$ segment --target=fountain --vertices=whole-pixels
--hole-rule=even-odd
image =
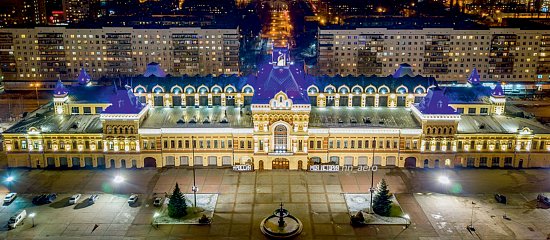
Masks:
[[[272,215],[262,220],[260,227],[262,233],[270,238],[280,239],[285,238],[290,238],[298,235],[302,232],[303,226],[300,220],[290,214],[289,211],[283,208],[283,203],[281,203],[279,208],[274,211]]]

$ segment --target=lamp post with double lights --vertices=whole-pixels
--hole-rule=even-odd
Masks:
[[[37,92],[37,90],[40,85],[41,87],[41,84],[39,83],[31,83],[30,86],[35,88],[36,102],[37,108],[39,108],[38,90]]]
[[[195,164],[195,143],[194,136],[192,136],[192,149],[193,167],[192,169],[193,173],[193,183],[192,190],[194,197],[194,203],[193,203],[195,208],[196,208],[197,198],[196,194],[198,190],[198,188],[196,185],[196,181]]]
[[[375,156],[375,150],[377,142],[376,141],[376,137],[374,137],[372,147],[373,147],[372,156],[372,161],[370,170],[371,174],[371,178],[370,197],[370,210],[371,214],[374,214],[373,207],[373,196],[375,191],[374,186],[374,171],[373,171]]]

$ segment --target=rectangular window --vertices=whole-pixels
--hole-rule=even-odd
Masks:
[[[103,145],[101,141],[98,141],[97,144],[97,148],[101,150],[102,148],[103,150]]]
[[[498,157],[494,157],[492,158],[491,167],[499,167],[500,165],[500,158]]]
[[[348,147],[348,141],[346,140],[344,140],[344,148],[347,149]]]
[[[26,140],[22,140],[21,143],[21,149],[27,149],[27,141]]]
[[[464,112],[464,108],[457,108],[457,112],[460,114],[463,114]]]
[[[168,141],[166,140],[164,140],[163,146],[165,149],[168,148]]]
[[[47,149],[52,149],[52,142],[51,141],[47,141]]]
[[[363,148],[362,147],[362,141],[360,140],[358,140],[357,143],[359,149]]]
[[[200,149],[204,148],[204,144],[203,140],[199,140],[199,148],[202,148]]]
[[[341,148],[341,144],[340,140],[337,140],[336,148],[339,149]]]
[[[468,108],[468,114],[476,114],[476,108]]]
[[[487,157],[480,157],[480,161],[479,166],[482,167],[487,167]]]
[[[233,140],[228,140],[227,142],[228,148],[232,148],[233,146]]]
[[[413,141],[413,148],[416,149],[418,148],[418,142],[417,141]]]
[[[406,149],[410,149],[410,140],[407,140],[406,143],[405,149],[406,147]]]
[[[95,107],[95,114],[100,114],[102,111],[102,107]]]
[[[309,148],[312,149],[314,148],[314,141],[310,141]]]
[[[252,147],[252,141],[249,140],[247,143],[248,150],[249,149],[253,148]]]
[[[221,147],[222,149],[225,148],[225,141],[221,140],[220,143],[221,141]]]
[[[298,142],[298,151],[303,151],[303,142],[304,141],[300,140]]]
[[[182,140],[178,140],[178,148],[182,148]]]
[[[259,150],[262,151],[263,151],[263,141],[261,140],[260,139],[258,144],[259,146]]]
[[[71,113],[74,114],[79,114],[79,108],[77,107],[72,107],[71,109]]]
[[[242,139],[240,142],[240,148],[243,149],[244,149],[244,142]]]
[[[83,107],[83,113],[88,115],[91,114],[91,107]]]
[[[90,144],[89,141],[85,141],[85,149],[89,149],[90,148]]]
[[[365,140],[364,144],[365,142],[364,146],[365,144],[365,148],[369,148],[369,140]]]
[[[321,141],[317,141],[317,148],[320,149],[321,149]]]
[[[512,167],[512,162],[513,158],[511,157],[505,157],[505,159],[504,166],[507,167]]]
[[[185,148],[188,148],[186,149],[190,148],[190,144],[189,140],[185,140]]]
[[[351,148],[354,149],[355,147],[355,141],[353,140],[351,140]]]
[[[171,148],[175,148],[175,141],[173,140],[170,141],[170,146]]]
[[[145,140],[143,142],[143,149],[148,149],[148,142],[149,141]]]
[[[329,148],[332,149],[333,147],[333,142],[331,139],[329,142]]]
[[[211,148],[211,142],[212,141],[208,140],[206,142],[206,148],[209,148],[207,149]]]
[[[393,148],[397,148],[398,146],[398,141],[396,140],[394,140],[393,144]]]
[[[488,108],[481,108],[480,110],[480,114],[484,114],[484,115],[488,114]]]
[[[214,140],[214,148],[217,149],[218,147],[218,140]]]

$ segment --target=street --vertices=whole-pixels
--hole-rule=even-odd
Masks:
[[[26,209],[28,213],[36,213],[34,229],[29,218],[25,219],[25,225],[9,231],[4,224],[0,232],[0,238],[37,238],[70,239],[77,237],[91,237],[112,238],[121,236],[154,239],[165,237],[200,239],[265,239],[259,230],[260,220],[267,216],[282,202],[290,212],[304,223],[304,231],[298,239],[333,239],[337,236],[349,239],[364,239],[370,237],[381,239],[418,239],[432,237],[443,239],[544,239],[550,232],[546,225],[550,217],[550,209],[537,208],[536,195],[540,192],[550,192],[550,171],[542,169],[522,170],[459,169],[435,170],[382,169],[374,173],[376,184],[383,176],[388,182],[390,191],[395,193],[405,212],[411,216],[411,227],[388,226],[351,227],[342,193],[365,193],[370,186],[370,172],[356,172],[320,173],[295,171],[234,172],[230,169],[196,169],[196,181],[201,193],[220,193],[212,225],[161,225],[157,228],[151,225],[156,208],[152,206],[152,198],[157,194],[170,193],[175,183],[179,183],[183,192],[191,193],[192,179],[192,169],[136,170],[11,170],[10,174],[16,179],[9,185],[4,181],[0,196],[4,197],[8,187],[21,194],[12,204],[0,207],[0,222],[6,223],[10,216],[19,209]],[[51,192],[61,194],[53,204],[34,207],[29,201],[37,194]],[[134,207],[127,206],[126,200],[130,193],[140,193],[140,203]],[[508,195],[509,205],[497,204],[492,195],[497,192]],[[99,201],[93,205],[81,204],[92,193],[100,193]],[[66,205],[69,196],[75,193],[83,194],[79,204]],[[446,186],[436,180],[442,175],[448,176],[451,182]],[[472,235],[464,228],[472,222],[476,230]],[[115,176],[123,176],[125,180],[121,183],[112,182]],[[505,212],[511,220],[501,218]],[[473,216],[471,202],[475,203]],[[8,172],[4,171],[1,176],[7,176]],[[91,231],[97,223],[97,230]]]

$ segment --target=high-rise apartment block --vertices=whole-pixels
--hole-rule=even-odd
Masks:
[[[191,75],[230,75],[239,73],[239,38],[238,29],[175,28],[155,29],[139,29],[127,27],[108,27],[93,29],[76,29],[61,27],[35,27],[37,28],[4,29],[0,30],[0,46],[2,69],[6,89],[28,89],[31,82],[44,82],[43,88],[50,89],[54,87],[57,79],[65,81],[75,81],[81,69],[84,68],[94,80],[104,77],[112,78],[137,76],[144,73],[148,64],[154,62],[159,64],[161,69],[172,76]]]
[[[471,69],[477,68],[482,80],[512,82],[529,82],[548,81],[550,77],[550,30],[526,30],[515,28],[494,28],[478,30],[462,30],[447,28],[401,29],[373,28],[357,28],[348,30],[340,29],[320,29],[318,37],[319,41],[318,74],[337,75],[377,75],[386,76],[393,73],[401,63],[407,63],[411,65],[414,75],[419,74],[435,78],[442,82],[449,81],[465,82],[470,73]]]

